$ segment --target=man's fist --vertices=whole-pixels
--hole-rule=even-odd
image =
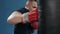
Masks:
[[[38,21],[37,23],[36,21],[32,23],[32,26],[35,31],[36,28],[37,30],[39,26]]]
[[[22,15],[23,17],[23,22],[30,22],[31,23],[38,20],[38,11],[39,10],[35,9],[31,11],[29,11],[29,12]]]
[[[38,19],[38,10],[36,9],[28,13],[28,18],[30,22],[37,21]]]

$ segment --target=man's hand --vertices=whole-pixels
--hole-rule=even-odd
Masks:
[[[32,22],[38,20],[38,11],[39,10],[35,9],[34,10],[28,13],[29,21]]]
[[[39,25],[37,21],[36,21],[31,24],[34,30],[37,29],[38,29]]]
[[[30,22],[30,23],[38,20],[38,10],[36,9],[33,10],[27,13],[23,14],[23,18],[24,20],[22,21],[26,22]]]

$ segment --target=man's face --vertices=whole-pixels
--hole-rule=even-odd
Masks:
[[[32,1],[29,6],[30,10],[36,9],[37,7],[37,2],[36,1]]]
[[[35,1],[32,2],[32,6],[33,10],[35,8],[37,8],[37,2]]]

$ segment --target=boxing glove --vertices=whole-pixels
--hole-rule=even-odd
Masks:
[[[36,9],[33,10],[23,14],[22,17],[23,15],[22,20],[23,23],[30,22],[28,23],[33,23],[33,22],[38,20],[38,10]]]
[[[34,30],[38,29],[39,24],[37,23],[39,22],[34,21],[36,22],[34,22],[31,24]]]

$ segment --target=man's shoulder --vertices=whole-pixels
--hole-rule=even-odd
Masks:
[[[29,11],[25,8],[21,8],[15,11],[17,11],[23,13],[25,13]]]
[[[24,8],[20,8],[15,11],[20,11],[26,9]]]

